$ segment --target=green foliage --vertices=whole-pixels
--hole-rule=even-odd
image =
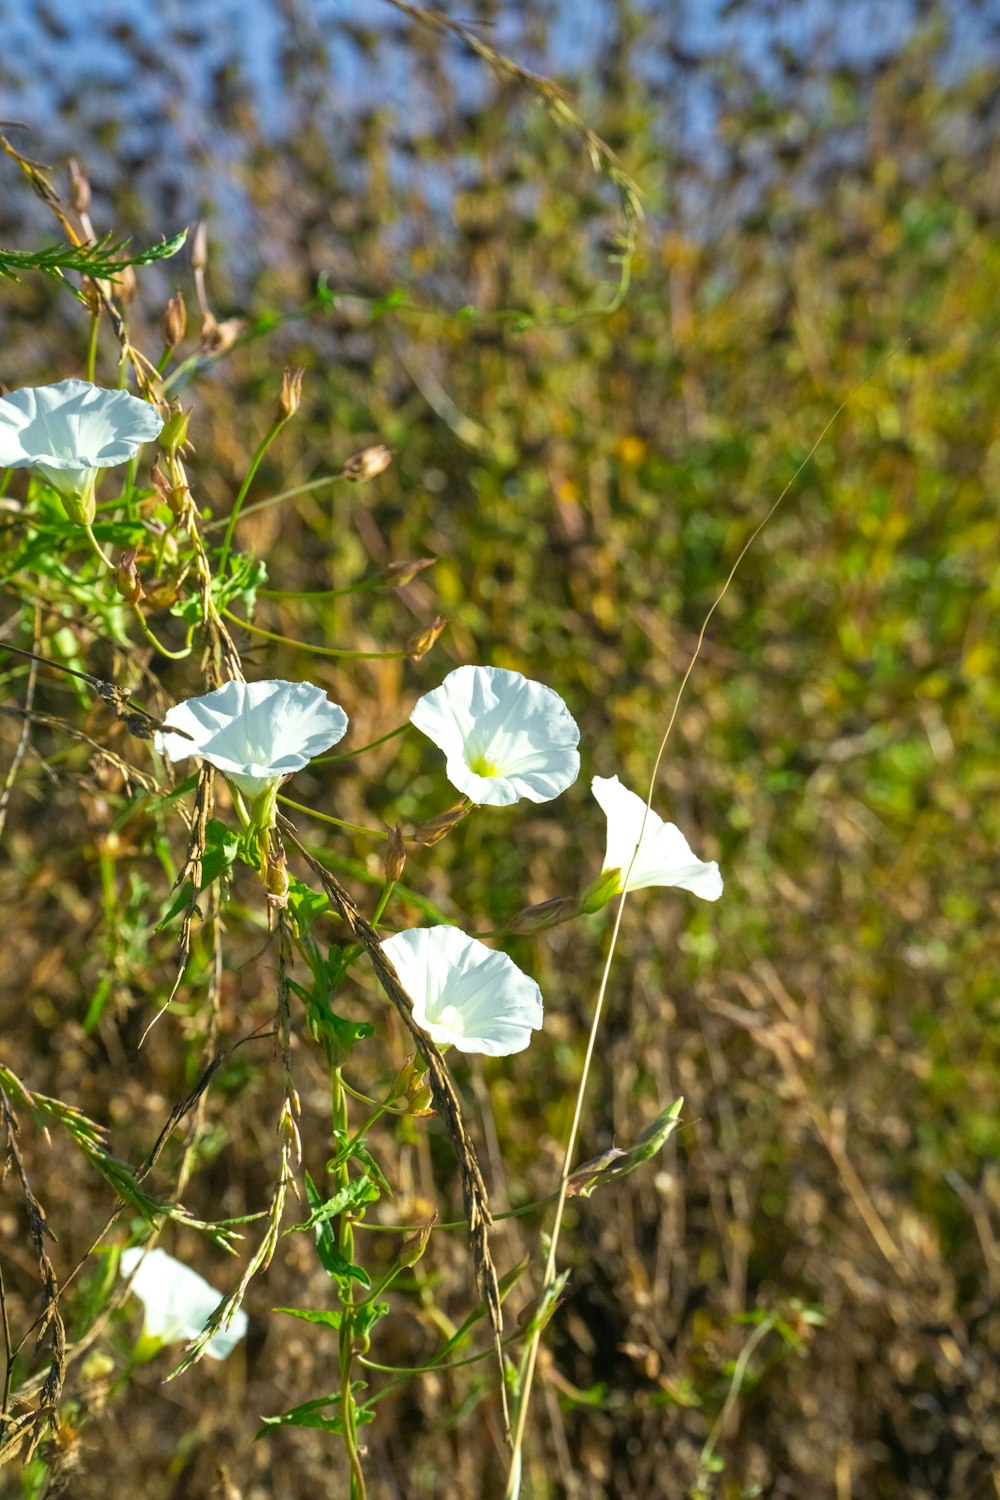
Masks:
[[[126,267],[146,266],[174,257],[187,242],[187,229],[176,234],[143,251],[129,254],[130,238],[116,240],[112,234],[102,236],[93,243],[80,245],[57,243],[32,251],[20,251],[0,248],[0,277],[16,281],[25,271],[36,270],[56,279],[64,279],[68,272],[114,282]]]

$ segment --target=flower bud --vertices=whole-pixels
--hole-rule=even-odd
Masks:
[[[428,1117],[434,1113],[432,1104],[433,1094],[422,1067],[415,1063],[411,1065],[410,1078],[406,1093],[410,1113],[417,1118]]]
[[[136,604],[145,597],[144,591],[137,567],[138,548],[134,546],[122,552],[115,565],[115,586],[118,593],[129,603]]]
[[[392,460],[392,450],[383,443],[365,449],[349,458],[344,465],[343,476],[353,482],[366,481],[376,477],[387,469]]]
[[[427,1222],[422,1225],[413,1233],[405,1238],[400,1247],[396,1263],[398,1268],[408,1268],[413,1266],[422,1258],[430,1239],[433,1228],[437,1220],[436,1211]]]
[[[453,828],[466,817],[471,810],[472,804],[463,799],[460,803],[426,821],[415,830],[412,836],[415,842],[428,847],[437,843]]]
[[[412,1083],[414,1058],[412,1054],[407,1056],[403,1065],[397,1074],[384,1099],[386,1105],[393,1103],[408,1094]]]
[[[623,1149],[613,1146],[598,1156],[589,1160],[573,1171],[567,1180],[566,1193],[568,1197],[576,1196],[589,1198],[598,1185],[603,1174],[616,1162],[628,1154]]]
[[[193,407],[185,411],[178,405],[172,407],[159,435],[158,441],[161,448],[168,453],[184,447],[187,442],[187,434]]]
[[[88,178],[81,172],[75,159],[70,159],[69,166],[71,179],[70,196],[73,209],[79,215],[86,215],[89,211],[91,200],[91,188]]]
[[[174,484],[159,466],[159,454],[151,466],[150,476],[160,501],[168,506],[175,521],[183,522],[188,514],[191,503],[190,489],[184,484]],[[183,466],[178,463],[177,468],[183,477]]]
[[[300,404],[304,369],[300,367],[285,367],[283,374],[282,384],[276,410],[276,420],[280,423],[286,423],[297,411]]]
[[[138,288],[138,284],[134,266],[125,264],[115,273],[111,283],[112,290],[122,304],[127,306],[134,301]]]
[[[91,316],[95,317],[99,315],[102,305],[100,294],[97,283],[87,275],[81,277],[79,291]]]
[[[172,349],[184,339],[187,323],[187,311],[183,295],[179,292],[175,292],[169,301],[161,322],[161,333],[164,345],[168,349]]]
[[[195,224],[191,241],[190,262],[193,270],[198,271],[204,270],[207,265],[207,220],[201,219]]]
[[[580,913],[581,907],[579,898],[554,898],[543,902],[529,906],[518,912],[507,925],[510,932],[524,936],[540,932],[569,920]]]
[[[97,471],[92,470],[87,472],[78,488],[72,489],[68,487],[59,490],[60,503],[68,519],[83,526],[89,526],[93,523],[96,512],[96,503],[95,490]]]
[[[179,590],[177,582],[166,580],[152,583],[145,593],[145,598],[150,609],[154,611],[166,609],[173,605],[179,597]]]
[[[227,318],[220,323],[209,309],[205,311],[201,331],[201,348],[204,353],[219,355],[226,353],[234,344],[246,326],[245,319],[238,317]]]
[[[267,896],[267,903],[270,908],[279,909],[287,907],[289,895],[289,880],[284,850],[270,846],[266,852],[263,864],[262,876]]]
[[[435,565],[437,558],[420,558],[411,560],[404,560],[391,563],[384,569],[382,577],[391,588],[402,588],[411,582],[418,574],[426,569]]]
[[[400,879],[406,862],[406,854],[403,835],[398,825],[390,831],[387,844],[384,867],[386,884],[393,884]]]
[[[419,661],[431,650],[449,623],[447,619],[439,616],[428,627],[412,636],[407,643],[407,654],[412,661]]]
[[[591,884],[580,899],[580,912],[591,914],[598,911],[623,890],[622,871],[616,867],[602,872]]]

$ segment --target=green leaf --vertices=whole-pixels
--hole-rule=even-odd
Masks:
[[[206,826],[206,848],[202,860],[201,882],[195,894],[192,882],[185,881],[177,891],[166,912],[157,925],[157,930],[163,930],[183,911],[188,909],[192,895],[199,894],[229,871],[237,856],[239,844],[239,837],[218,820],[210,819]]]
[[[59,279],[67,270],[97,279],[114,280],[124,267],[144,265],[170,258],[182,248],[187,238],[187,228],[176,235],[132,256],[126,253],[130,238],[115,241],[111,235],[104,235],[90,245],[77,246],[67,243],[55,243],[35,251],[0,250],[0,276],[19,281],[18,272],[36,270]],[[76,293],[80,300],[85,300],[80,293]]]
[[[288,910],[299,930],[299,936],[304,937],[308,934],[316,918],[330,909],[329,899],[324,893],[316,891],[295,876],[289,875]]]
[[[318,1220],[316,1224],[316,1237],[317,1253],[321,1263],[329,1276],[340,1281],[354,1280],[370,1290],[370,1280],[363,1268],[351,1264],[340,1251],[328,1220]],[[305,1183],[307,1200],[314,1212],[323,1208],[323,1199],[310,1174],[305,1172]]]
[[[327,1171],[339,1169],[348,1160],[356,1160],[363,1165],[368,1176],[373,1179],[387,1196],[393,1196],[393,1190],[377,1162],[369,1150],[364,1136],[349,1138],[341,1132],[333,1131],[338,1147],[337,1155],[327,1164]]]
[[[378,1187],[367,1177],[359,1177],[341,1189],[330,1198],[314,1206],[310,1195],[310,1201],[313,1211],[307,1220],[301,1223],[290,1226],[285,1233],[304,1232],[313,1229],[318,1225],[325,1224],[347,1211],[375,1201],[381,1196]]]
[[[328,1042],[333,1066],[342,1066],[357,1043],[370,1037],[376,1028],[371,1022],[355,1022],[341,1016],[332,1010],[327,1003],[318,1001],[314,995],[307,995],[308,1019],[318,1039]]]
[[[369,1301],[356,1308],[353,1317],[354,1328],[360,1337],[367,1338],[375,1324],[388,1314],[390,1310],[390,1303],[382,1301]]]
[[[223,578],[213,577],[211,592],[213,599],[219,609],[230,608],[234,602],[242,603],[247,619],[251,619],[255,608],[258,591],[267,580],[267,567],[265,561],[250,554],[237,553],[230,557],[230,572]],[[196,595],[177,600],[171,607],[170,613],[190,624],[199,624],[203,607],[201,597]]]
[[[343,1430],[340,1416],[323,1416],[323,1409],[327,1407],[340,1407],[342,1402],[340,1391],[299,1404],[280,1416],[264,1418],[262,1426],[255,1436],[255,1440],[267,1435],[274,1428],[289,1426],[305,1427],[338,1434]],[[374,1419],[375,1412],[373,1406],[361,1405],[355,1409],[355,1420],[358,1425],[369,1423]],[[367,1382],[358,1381],[351,1384],[351,1396],[367,1389]]]
[[[307,1322],[336,1329],[341,1327],[342,1315],[339,1311],[295,1308],[282,1306],[273,1308],[274,1312],[286,1314]]]

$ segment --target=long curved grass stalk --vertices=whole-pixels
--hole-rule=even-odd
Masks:
[[[746,539],[701,624],[696,643],[676,694],[652,769],[643,822],[629,868],[623,874],[623,889],[619,898],[608,951],[595,1003],[589,1036],[571,1124],[564,1150],[552,1230],[539,1301],[541,1308],[552,1301],[557,1282],[556,1265],[558,1247],[580,1122],[612,965],[615,958],[628,889],[628,877],[637,858],[656,787],[657,776],[689,682],[700,656],[710,623],[727,594],[744,559],[768,525],[844,410],[855,396],[899,350],[899,346],[884,357],[865,378],[857,383],[833,412],[809,450],[773,503]],[[523,1449],[538,1351],[547,1317],[537,1317],[531,1326],[521,1361],[517,1408],[505,1500],[516,1500],[520,1493],[523,1467]]]

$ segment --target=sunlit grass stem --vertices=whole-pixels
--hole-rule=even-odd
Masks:
[[[693,651],[681,681],[653,765],[643,821],[629,867],[623,877],[623,885],[597,997],[570,1128],[565,1145],[553,1223],[540,1296],[542,1302],[553,1287],[558,1247],[577,1138],[611,968],[616,952],[628,888],[628,878],[637,859],[655,791],[658,773],[689,681],[700,656],[709,625],[730,588],[740,566],[761,533],[765,529],[847,405],[897,351],[893,349],[837,406],[808,452],[759,523],[750,532],[704,618]],[[505,1500],[517,1500],[520,1490],[525,1432],[539,1345],[545,1320],[539,1319],[530,1333],[521,1359],[519,1391]]]
[[[254,453],[228,519],[218,562],[218,577],[224,579],[235,528],[247,494],[265,455],[285,424],[284,420],[276,419],[271,425]]]

